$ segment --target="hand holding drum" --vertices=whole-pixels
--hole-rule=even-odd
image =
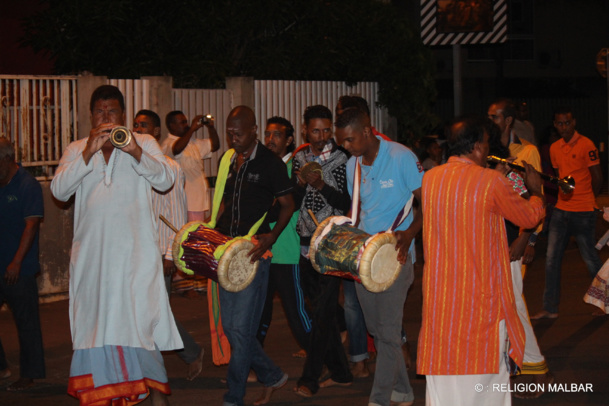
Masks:
[[[306,184],[309,184],[315,188],[320,189],[324,186],[323,177],[323,173],[321,165],[315,161],[311,161],[304,165],[300,170],[298,174],[299,178]]]
[[[209,278],[217,282],[227,291],[236,292],[243,290],[252,282],[256,274],[259,262],[251,263],[248,253],[254,246],[252,242],[244,239],[237,239],[232,241],[219,260],[215,258],[214,253],[217,248],[227,243],[230,239],[214,229],[207,228],[202,222],[194,221],[186,224],[176,233],[173,244],[173,257],[177,268],[188,274],[198,274]]]
[[[309,253],[312,265],[319,273],[337,276],[358,281],[368,290],[372,292],[382,292],[389,288],[394,282],[399,274],[401,266],[398,260],[398,252],[395,248],[397,241],[393,233],[382,232],[372,236],[354,227],[344,224],[333,224],[328,232],[324,234],[327,228],[336,217],[329,217],[320,223],[312,237]]]

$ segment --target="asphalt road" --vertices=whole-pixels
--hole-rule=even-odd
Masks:
[[[593,307],[584,303],[582,299],[590,281],[576,246],[573,241],[568,248],[563,266],[562,299],[559,319],[533,322],[537,337],[557,384],[557,392],[548,393],[536,400],[513,399],[513,405],[609,405],[609,317],[592,317]],[[15,393],[4,391],[12,379],[0,381],[0,406],[51,405],[77,405],[77,401],[66,394],[70,362],[72,353],[68,315],[68,301],[41,304],[41,313],[47,373],[47,377],[27,392]],[[356,380],[353,386],[321,389],[313,398],[303,399],[292,392],[304,361],[291,355],[299,349],[289,331],[280,303],[276,298],[273,321],[265,346],[270,357],[290,375],[288,384],[273,395],[271,405],[366,405],[373,377]],[[225,386],[221,379],[226,375],[226,367],[213,366],[210,355],[205,356],[203,373],[193,381],[185,380],[186,366],[175,354],[165,353],[164,358],[172,390],[170,401],[173,405],[221,405]],[[205,296],[187,298],[173,294],[172,305],[175,314],[210,354],[209,322]],[[421,317],[421,285],[422,261],[415,266],[416,278],[405,306],[404,323],[412,349],[412,355],[416,358],[416,347]],[[540,309],[544,282],[545,238],[539,240],[536,258],[525,278],[525,295],[531,314]],[[18,347],[17,336],[10,312],[5,309],[0,313],[0,334],[9,363],[14,373],[18,373]],[[416,398],[415,405],[424,405],[425,377],[417,376],[412,369],[409,374]],[[262,389],[259,383],[248,384],[245,402],[251,405]],[[599,218],[596,233],[599,238],[609,228],[609,224]],[[604,261],[609,257],[609,246],[600,251]],[[609,197],[605,197],[605,205],[609,205]],[[372,361],[369,366],[374,370],[375,365]]]

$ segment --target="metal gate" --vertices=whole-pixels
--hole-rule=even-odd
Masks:
[[[17,159],[25,167],[36,167],[31,169],[34,175],[41,179],[47,179],[52,176],[64,150],[70,142],[76,139],[77,117],[77,102],[76,77],[66,76],[43,77],[39,76],[19,76],[19,77],[0,75],[0,136],[6,137],[14,144]]]

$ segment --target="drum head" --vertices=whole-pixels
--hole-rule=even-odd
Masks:
[[[309,258],[311,263],[313,267],[317,272],[321,272],[319,265],[315,261],[316,248],[315,247],[315,242],[328,224],[334,216],[331,216],[322,221],[317,227],[311,238],[309,250]]]
[[[232,292],[237,292],[246,288],[254,280],[259,263],[257,260],[254,264],[250,263],[250,259],[247,254],[254,246],[253,242],[243,239],[237,239],[227,248],[219,261],[217,271],[219,284],[226,290]]]
[[[200,225],[205,224],[200,221],[192,221],[187,223],[176,233],[172,246],[172,252],[174,263],[179,270],[189,275],[193,275],[195,273],[186,267],[185,263],[181,259],[184,252],[182,246],[182,242],[187,239],[190,232],[198,229]]]
[[[315,172],[319,173],[323,180],[323,171],[321,166],[318,162],[314,161],[310,161],[303,166],[302,167],[300,171],[300,175],[304,178],[307,174],[311,172]]]
[[[398,252],[394,249],[397,241],[395,237],[392,233],[381,233],[372,238],[365,249],[360,260],[359,271],[359,276],[364,286],[368,291],[376,293],[384,291],[391,286],[399,274],[401,265],[397,259]]]

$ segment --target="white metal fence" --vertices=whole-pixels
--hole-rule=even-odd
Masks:
[[[76,138],[77,118],[77,102],[76,77],[68,76],[55,76],[51,77],[33,76],[12,76],[0,75],[0,136],[6,137],[14,144],[17,158],[24,166],[36,166],[34,174],[43,179],[53,175],[54,168],[58,163],[64,150],[70,142]]]
[[[139,110],[146,109],[150,109],[149,103],[150,83],[149,79],[108,79],[108,84],[118,87],[123,94],[125,102],[125,111],[127,112],[125,126],[128,128],[133,128],[133,122],[134,116]]]
[[[303,114],[306,107],[319,104],[326,106],[333,112],[340,96],[347,95],[356,95],[364,98],[368,103],[371,113],[372,125],[381,131],[384,118],[383,109],[376,107],[378,84],[374,82],[359,82],[356,86],[348,87],[345,82],[327,81],[289,81],[267,80],[255,80],[254,84],[255,96],[255,113],[261,135],[264,131],[266,120],[273,116],[282,116],[291,122],[295,129],[295,141],[297,146],[304,142],[301,131],[303,122]]]
[[[0,135],[7,137],[14,143],[18,159],[25,166],[32,166],[35,174],[42,179],[52,176],[62,154],[69,143],[78,138],[78,111],[77,76],[56,76],[50,77],[0,76]],[[262,140],[267,118],[278,115],[290,120],[294,124],[297,146],[304,142],[301,132],[303,111],[308,105],[321,104],[333,110],[341,95],[358,95],[367,100],[370,106],[373,125],[379,129],[383,128],[385,114],[376,104],[378,87],[376,83],[364,82],[350,88],[343,82],[317,81],[290,81],[256,80],[254,84],[255,113],[259,128],[259,136]],[[199,114],[212,114],[215,118],[215,125],[220,138],[221,149],[204,163],[207,176],[216,176],[219,156],[229,148],[225,133],[225,120],[234,104],[231,91],[223,89],[172,89],[172,106],[174,110],[181,110],[191,119]],[[141,109],[151,109],[150,104],[153,80],[145,79],[109,79],[107,83],[118,87],[124,95],[127,114],[125,126],[132,128],[134,114]],[[199,130],[195,136],[202,137],[207,130]],[[157,111],[163,121],[167,111]]]

